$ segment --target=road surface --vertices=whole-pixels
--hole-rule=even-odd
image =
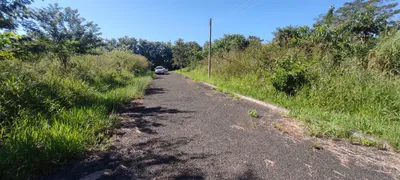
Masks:
[[[280,114],[246,101],[233,98],[194,81],[187,79],[176,73],[172,73],[168,75],[158,75],[152,82],[144,98],[127,104],[120,112],[123,122],[120,129],[116,130],[112,143],[107,151],[95,153],[83,161],[68,166],[48,179],[175,179],[341,179],[394,179],[385,167],[381,167],[374,164],[365,164],[350,157],[346,158],[325,148],[320,150],[312,138],[294,137],[277,130],[272,124],[280,119],[285,119]],[[251,118],[247,112],[251,109],[257,110],[260,118]],[[347,144],[335,146],[346,150]]]

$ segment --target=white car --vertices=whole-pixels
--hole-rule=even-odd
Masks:
[[[168,70],[161,66],[157,66],[155,69],[155,73],[158,74],[166,74],[164,73],[168,72]]]

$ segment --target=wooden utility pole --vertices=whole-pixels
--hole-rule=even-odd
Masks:
[[[212,39],[211,34],[212,36],[212,18],[210,18],[210,23],[209,21],[210,25],[210,29],[209,40],[209,47],[208,62],[208,76],[210,79],[211,69],[211,53]]]

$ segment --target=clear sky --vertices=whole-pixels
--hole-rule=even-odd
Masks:
[[[153,41],[169,41],[173,42],[180,37],[186,41],[196,41],[201,45],[208,40],[209,24],[209,18],[213,17],[213,39],[222,37],[225,34],[240,33],[246,36],[251,35],[257,36],[267,40],[272,40],[272,33],[276,28],[291,25],[312,25],[315,19],[318,15],[326,12],[331,5],[340,6],[347,0],[43,0],[36,0],[34,7],[46,6],[50,3],[58,3],[64,7],[70,7],[79,10],[81,16],[98,24],[105,38],[115,38],[127,35],[127,36],[146,39]]]

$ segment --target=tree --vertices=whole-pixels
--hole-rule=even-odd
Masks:
[[[280,46],[295,46],[304,43],[308,41],[313,32],[314,31],[307,26],[295,26],[297,27],[290,26],[289,26],[281,28],[277,28],[277,31],[273,32],[274,36],[273,42],[277,43]]]
[[[114,38],[110,39],[104,39],[103,46],[104,49],[108,51],[110,51],[114,50],[118,48],[118,40]]]
[[[351,2],[346,2],[343,6],[336,9],[332,6],[327,13],[318,17],[314,27],[315,34],[313,36],[312,40],[321,47],[324,52],[329,52],[335,54],[333,64],[340,64],[344,56],[356,56],[361,58],[358,59],[366,59],[361,57],[365,57],[368,53],[378,42],[378,38],[396,30],[396,22],[393,18],[395,15],[400,13],[400,9],[396,8],[398,3],[393,0],[355,0]],[[366,67],[368,62],[363,61],[359,63]]]
[[[173,59],[174,63],[182,68],[183,66],[187,64],[188,58],[187,47],[183,39],[179,38],[180,39],[176,40],[172,49],[173,55]]]
[[[9,59],[14,57],[14,53],[9,50],[8,46],[12,44],[13,42],[11,41],[16,40],[21,38],[21,37],[11,32],[3,32],[5,33],[0,33],[0,60],[5,59]]]
[[[21,60],[26,61],[36,61],[42,58],[46,55],[48,49],[46,48],[46,44],[42,41],[39,39],[32,39],[31,37],[27,36],[24,35],[12,44],[8,49],[11,53],[12,52],[14,57]]]
[[[193,68],[195,64],[203,58],[203,50],[201,46],[196,42],[192,41],[186,42],[184,42],[184,40],[179,38],[175,43],[172,49],[173,60],[174,64],[180,66],[180,68],[186,67],[190,65]]]
[[[99,31],[100,29],[97,24],[90,21],[87,21],[79,15],[78,10],[74,10],[70,8],[60,8],[57,3],[53,5],[49,5],[49,7],[40,9],[34,12],[34,22],[24,24],[29,36],[30,34],[34,39],[39,40],[45,44],[48,50],[56,55],[66,70],[69,58],[72,54],[83,54],[94,53],[93,50],[101,45],[102,41],[100,37],[101,33]]]
[[[247,38],[250,44],[253,45],[261,45],[264,40],[259,37],[255,36],[248,36],[248,38]]]
[[[188,56],[188,60],[191,65],[192,68],[194,68],[195,64],[202,59],[203,59],[202,48],[198,43],[194,41],[190,41],[190,42],[185,43],[185,45],[187,49]]]
[[[398,3],[393,0],[353,0],[355,1],[343,3],[345,4],[336,10],[332,6],[326,15],[321,15],[317,20],[315,26],[328,25],[329,28],[335,28],[343,34],[347,33],[354,37],[356,41],[363,43],[367,43],[370,39],[378,36],[389,29],[396,28],[396,22],[393,18],[395,15],[400,13],[400,9],[396,9]]]
[[[11,31],[15,30],[18,26],[17,21],[27,17],[26,9],[27,11],[27,5],[31,4],[34,0],[0,0],[0,30],[5,31],[3,30]],[[0,59],[6,59],[13,58],[14,54],[10,48],[15,41],[22,38],[12,32],[0,32]]]
[[[138,43],[137,43],[135,52],[133,53],[139,54],[146,57],[151,63],[153,67],[156,66],[162,66],[166,67],[170,69],[172,68],[172,46],[170,42],[166,43],[167,42],[154,42],[142,39],[139,39]]]
[[[215,52],[226,52],[238,50],[238,51],[246,49],[249,45],[250,44],[249,40],[245,38],[246,37],[240,34],[225,34],[222,38],[215,40],[212,46],[212,50]]]
[[[122,50],[128,50],[134,52],[136,51],[137,45],[138,42],[136,38],[133,38],[126,36],[119,38],[118,39],[117,49]]]
[[[16,21],[19,19],[23,19],[27,17],[27,8],[26,6],[31,4],[34,0],[0,0],[0,29],[5,29],[12,30],[17,29],[18,25]]]
[[[162,59],[162,63],[161,65],[169,69],[173,69],[173,63],[172,44],[170,42],[164,43],[166,42],[162,42],[160,49],[160,58]]]

